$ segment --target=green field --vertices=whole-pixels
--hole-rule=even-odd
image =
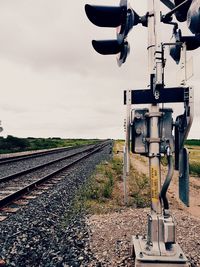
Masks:
[[[98,142],[98,139],[62,139],[58,137],[50,138],[35,138],[31,137],[25,138],[20,138],[12,136],[7,136],[6,138],[0,137],[0,154],[7,153],[11,153],[24,151],[33,150],[47,149],[54,148],[70,146],[74,146],[92,144]]]
[[[185,143],[186,146],[200,146],[200,140],[198,139],[188,139],[190,140],[186,140]]]

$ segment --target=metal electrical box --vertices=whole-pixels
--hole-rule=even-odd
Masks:
[[[148,154],[149,134],[149,111],[146,107],[145,109],[136,109],[132,111],[131,137],[131,151],[134,153],[138,154],[147,155]],[[166,153],[166,148],[170,146],[171,151],[173,152],[174,150],[174,138],[172,134],[173,128],[173,120],[172,116],[173,110],[170,108],[159,109],[159,127],[160,149],[160,153]]]
[[[137,110],[133,110],[132,115],[131,142],[131,149],[133,153],[143,154],[147,154],[148,152],[148,145],[146,141],[146,139],[148,136],[148,121],[149,121],[146,116],[146,112],[147,114],[149,110],[147,109],[135,109]]]

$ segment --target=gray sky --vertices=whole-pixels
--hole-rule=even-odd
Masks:
[[[121,68],[117,67],[115,56],[101,56],[94,51],[91,45],[91,39],[105,39],[115,38],[115,29],[102,29],[91,24],[84,13],[84,7],[85,3],[100,4],[97,0],[84,1],[54,0],[2,0],[0,6],[0,119],[4,128],[3,135],[46,137],[58,136],[62,137],[103,138],[124,138],[123,121],[124,117],[123,94],[123,89],[146,88],[148,83],[147,60],[147,29],[140,26],[134,27],[128,38],[131,48],[131,52],[126,63]],[[197,64],[200,60],[200,49],[189,54],[194,55],[194,76],[188,83],[195,85],[195,118],[189,138],[200,138],[199,128],[200,112],[200,69]],[[169,57],[167,64],[167,85],[176,86],[176,66]],[[141,16],[147,12],[147,0],[135,1],[131,0],[130,4]],[[162,27],[163,40],[169,41],[173,29],[169,26]],[[119,5],[117,0],[100,0],[101,4]],[[181,107],[174,111],[181,113]]]

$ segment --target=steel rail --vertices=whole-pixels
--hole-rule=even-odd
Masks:
[[[14,156],[6,158],[0,158],[0,165],[1,165],[14,162],[23,160],[23,159],[27,160],[26,159],[36,158],[34,157],[40,157],[46,155],[50,155],[55,153],[60,152],[71,150],[75,148],[79,148],[82,146],[70,147],[72,146],[68,147],[56,149],[51,150],[47,151],[36,152],[31,154],[23,155]]]
[[[0,183],[8,181],[13,179],[21,175],[23,175],[27,174],[31,172],[39,169],[50,165],[60,161],[63,160],[70,158],[83,152],[86,152],[94,148],[95,147],[89,147],[91,148],[86,148],[85,150],[77,152],[74,152],[73,154],[58,158],[59,159],[52,160],[46,163],[41,164],[27,169],[22,171],[18,172],[5,176],[1,178],[0,179]]]
[[[18,199],[19,198],[23,195],[36,187],[42,183],[46,181],[62,171],[71,167],[82,160],[88,158],[88,157],[104,148],[105,146],[109,145],[109,143],[106,143],[102,144],[96,146],[98,147],[93,148],[91,152],[89,148],[88,151],[87,151],[83,151],[88,153],[87,154],[60,168],[54,171],[49,174],[44,176],[36,181],[33,182],[18,190],[17,191],[6,196],[0,200],[0,208],[1,208],[7,205],[11,202]]]

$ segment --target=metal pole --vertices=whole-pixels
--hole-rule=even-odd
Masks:
[[[127,178],[127,155],[126,146],[124,146],[123,149],[123,156],[124,154],[123,161],[123,179],[124,195],[124,204],[127,205],[127,186],[126,182]]]
[[[150,106],[150,133],[149,156],[149,169],[151,184],[151,212],[154,214],[161,215],[161,205],[159,199],[159,195],[161,187],[161,175],[160,168],[159,133],[159,105],[155,104]],[[150,77],[152,74],[156,76],[154,80],[160,82],[160,76],[159,78],[161,72],[159,63],[156,63],[156,49],[159,48],[157,44],[158,44],[158,34],[157,29],[160,22],[160,10],[159,6],[160,2],[159,0],[148,0],[148,10],[150,15],[148,19],[148,59],[149,71]]]
[[[131,90],[127,90],[127,103],[126,108],[127,106],[126,113],[126,145],[125,143],[126,151],[127,163],[127,167],[126,171],[127,175],[129,174],[130,170],[130,117],[131,113],[130,115],[131,109]]]
[[[127,176],[129,175],[130,167],[130,120],[131,102],[131,91],[129,90],[127,90],[126,94],[127,98],[126,113],[126,136],[124,149],[123,154],[124,152],[123,165],[123,175],[124,193],[124,200],[125,206],[128,202],[127,191]]]
[[[133,255],[135,258],[135,267],[148,267],[152,266],[163,267],[169,266],[178,267],[188,267],[187,263],[187,259],[180,247],[175,241],[175,227],[172,216],[170,214],[169,209],[163,210],[161,201],[159,197],[161,190],[160,150],[160,118],[163,119],[159,104],[151,104],[149,108],[149,112],[144,115],[148,116],[148,124],[149,136],[146,140],[149,144],[149,171],[151,186],[151,213],[148,217],[148,226],[147,237],[137,235],[132,238],[133,248]],[[160,97],[160,89],[163,88],[163,57],[160,36],[160,26],[161,22],[160,9],[160,0],[148,0],[148,63],[151,85],[151,89],[156,100]],[[172,173],[172,167],[170,161],[168,175],[165,181],[163,190],[165,195],[166,187],[171,179]]]

